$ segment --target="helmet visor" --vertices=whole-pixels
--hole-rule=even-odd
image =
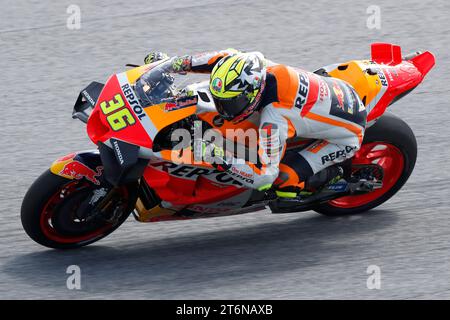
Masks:
[[[233,119],[243,113],[250,104],[250,101],[246,94],[242,93],[236,97],[227,99],[219,98],[213,96],[214,103],[218,112],[224,119],[229,121]]]

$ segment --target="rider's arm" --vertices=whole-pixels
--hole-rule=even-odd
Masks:
[[[208,52],[190,56],[190,55],[181,56],[177,57],[173,57],[170,61],[174,72],[182,72],[205,73],[211,73],[214,67],[223,57],[234,54],[239,53],[239,51],[232,49],[223,50],[214,52]],[[277,64],[267,59],[265,59],[267,66],[272,66]]]
[[[234,49],[230,48],[220,51],[206,52],[194,55],[190,55],[176,56],[169,59],[163,64],[169,66],[169,72],[180,73],[190,72],[195,73],[211,73],[214,67],[220,59],[226,56],[241,52]],[[156,51],[147,55],[144,60],[146,64],[168,58],[167,54]],[[278,64],[265,58],[266,66],[272,66]]]
[[[219,51],[212,52],[208,52],[192,55],[176,56],[170,59],[171,67],[172,65],[173,72],[182,72],[205,73],[210,73],[216,64],[221,58],[231,54],[238,53],[239,51],[232,49],[227,49]]]
[[[269,188],[278,176],[279,172],[279,164],[285,151],[287,138],[294,135],[293,129],[285,118],[281,115],[270,105],[263,109],[261,116],[261,125],[259,129],[258,154],[257,164],[245,160],[244,164],[242,159],[232,158],[227,158],[226,163],[223,168],[238,181],[248,187],[255,189],[264,190]]]

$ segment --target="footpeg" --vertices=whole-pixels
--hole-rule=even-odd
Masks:
[[[382,188],[383,185],[381,181],[373,181],[361,180],[355,183],[350,183],[349,186],[350,193],[353,194],[366,193],[374,191],[374,190]]]

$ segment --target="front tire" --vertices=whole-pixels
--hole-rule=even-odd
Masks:
[[[128,217],[135,205],[137,194],[134,186],[122,187],[117,197],[121,199],[123,208],[121,215],[116,219],[110,221],[98,219],[83,219],[78,217],[78,212],[88,211],[89,202],[95,190],[101,190],[102,186],[98,186],[86,180],[70,180],[54,174],[48,169],[33,183],[26,194],[22,203],[21,214],[22,225],[27,234],[36,242],[46,247],[60,249],[71,249],[81,247],[97,241],[107,236],[121,225]]]
[[[352,164],[367,164],[377,161],[383,168],[385,172],[382,188],[363,195],[356,195],[339,198],[320,205],[314,209],[317,212],[329,216],[341,216],[361,213],[372,209],[380,205],[385,202],[398,192],[406,182],[411,174],[414,168],[417,156],[417,143],[413,132],[406,122],[391,113],[386,113],[372,126],[367,129],[361,148],[352,160]]]

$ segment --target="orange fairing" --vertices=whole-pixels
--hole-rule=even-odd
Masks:
[[[131,69],[127,71],[126,72],[127,77],[129,82],[131,83],[135,83],[137,80],[139,78],[145,73],[151,69],[155,64],[149,64],[151,65],[145,65],[135,68]],[[156,64],[160,64],[158,63],[160,62],[156,63]]]
[[[196,106],[192,106],[178,109],[170,111],[169,110],[170,103],[164,103],[160,104],[147,107],[144,110],[149,117],[152,121],[158,131],[159,131],[169,125],[179,121],[188,117],[191,115],[195,114],[196,110]]]

